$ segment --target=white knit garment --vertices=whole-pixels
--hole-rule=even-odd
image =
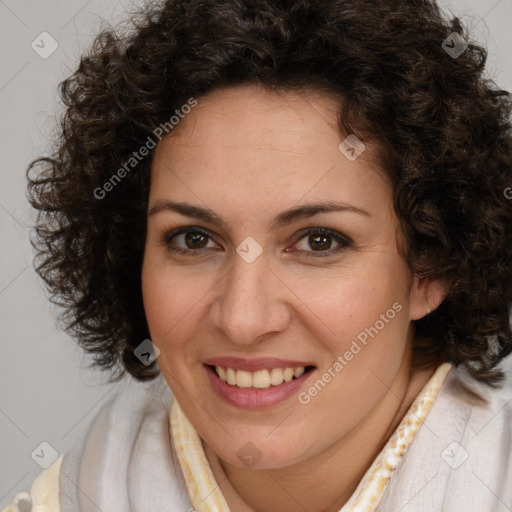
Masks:
[[[387,445],[371,466],[342,512],[512,512],[512,361],[509,357],[503,365],[507,378],[502,388],[494,390],[472,381],[462,369],[452,369],[448,374],[427,415],[413,438],[395,436],[415,418],[408,412]],[[223,512],[228,508],[205,508],[207,500],[199,502],[187,492],[205,476],[196,469],[184,479],[180,464],[186,459],[191,466],[201,453],[194,449],[184,450],[179,460],[170,426],[173,397],[164,379],[160,377],[153,382],[142,384],[129,378],[122,384],[123,389],[103,407],[73,450],[67,453],[37,479],[31,492],[18,494],[7,512],[187,512],[207,510]],[[59,476],[60,506],[55,504],[56,494],[52,486]],[[469,388],[485,399],[486,403],[473,398],[464,389]],[[30,495],[40,501],[29,510]],[[181,418],[189,435],[196,432]],[[389,473],[390,479],[375,479],[375,471],[383,478]],[[420,403],[428,384],[418,397]]]

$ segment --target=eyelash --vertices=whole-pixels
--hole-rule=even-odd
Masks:
[[[351,239],[335,231],[325,228],[308,228],[300,237],[294,245],[304,238],[314,234],[319,234],[331,237],[341,245],[336,250],[314,251],[301,251],[311,254],[305,257],[311,257],[315,258],[322,257],[327,257],[341,252],[352,246],[353,243]],[[176,229],[166,234],[162,241],[164,245],[169,251],[190,256],[196,257],[204,255],[204,251],[210,248],[196,249],[185,249],[171,245],[171,240],[176,237],[182,234],[193,233],[201,234],[211,240],[213,240],[209,234],[201,228],[190,226]]]

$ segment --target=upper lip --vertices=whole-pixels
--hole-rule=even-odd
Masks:
[[[210,358],[204,361],[205,364],[210,365],[230,368],[238,370],[253,372],[266,369],[279,368],[285,368],[289,367],[293,368],[303,366],[313,366],[312,362],[293,360],[287,360],[271,357],[266,357],[251,359],[246,359],[232,356],[230,357],[218,357]]]

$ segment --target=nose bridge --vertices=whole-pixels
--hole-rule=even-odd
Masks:
[[[235,254],[234,260],[217,298],[215,306],[214,323],[225,332],[231,341],[240,344],[250,344],[256,342],[266,333],[278,331],[285,327],[287,320],[286,306],[282,302],[277,291],[276,278],[268,265],[267,259],[263,253],[255,260],[251,262],[246,261],[242,256]]]

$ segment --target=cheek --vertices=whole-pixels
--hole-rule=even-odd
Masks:
[[[150,253],[146,255],[142,270],[142,290],[145,312],[149,328],[153,341],[158,345],[164,344],[168,338],[181,339],[171,334],[179,327],[181,322],[193,308],[195,298],[193,291],[197,289],[192,283],[186,282],[176,273],[171,273],[165,265],[155,259]]]
[[[159,274],[155,265],[152,264],[151,256],[146,256],[144,261],[142,273],[142,292],[145,312],[150,332],[154,341],[158,340],[167,327],[168,330],[172,325],[168,316],[169,304],[169,299],[172,299],[172,295],[168,293],[168,288],[164,285],[164,281]]]
[[[149,251],[144,260],[142,271],[142,290],[145,313],[152,341],[160,350],[159,364],[162,370],[172,370],[172,373],[180,373],[197,359],[197,352],[204,337],[199,334],[207,314],[206,308],[208,299],[208,292],[215,284],[214,280],[209,281],[207,272],[191,272],[189,268],[176,266],[171,267],[168,262],[163,261],[160,255],[152,255]]]
[[[303,319],[310,318],[310,329],[316,332],[319,339],[332,339],[341,340],[345,343],[378,322],[377,327],[382,327],[381,315],[385,315],[384,321],[391,318],[382,331],[404,332],[408,316],[403,314],[408,309],[408,270],[401,260],[392,257],[384,258],[367,265],[351,265],[337,271],[335,276],[331,274],[320,279],[316,278],[294,277],[293,287],[298,297],[304,297]],[[402,313],[397,314],[399,308]]]
[[[322,318],[335,333],[321,336],[317,328],[315,339],[321,339],[329,354],[319,378],[325,377],[330,381],[325,390],[318,394],[311,403],[315,410],[316,422],[331,426],[331,432],[336,434],[338,427],[332,422],[333,414],[348,430],[354,426],[349,418],[360,418],[369,413],[387,391],[403,362],[409,323],[408,314],[408,276],[404,266],[383,264],[380,268],[375,267],[339,281],[331,294],[322,296],[321,302],[324,306]],[[308,388],[305,393],[315,393],[314,389]],[[332,404],[340,404],[335,413]]]

